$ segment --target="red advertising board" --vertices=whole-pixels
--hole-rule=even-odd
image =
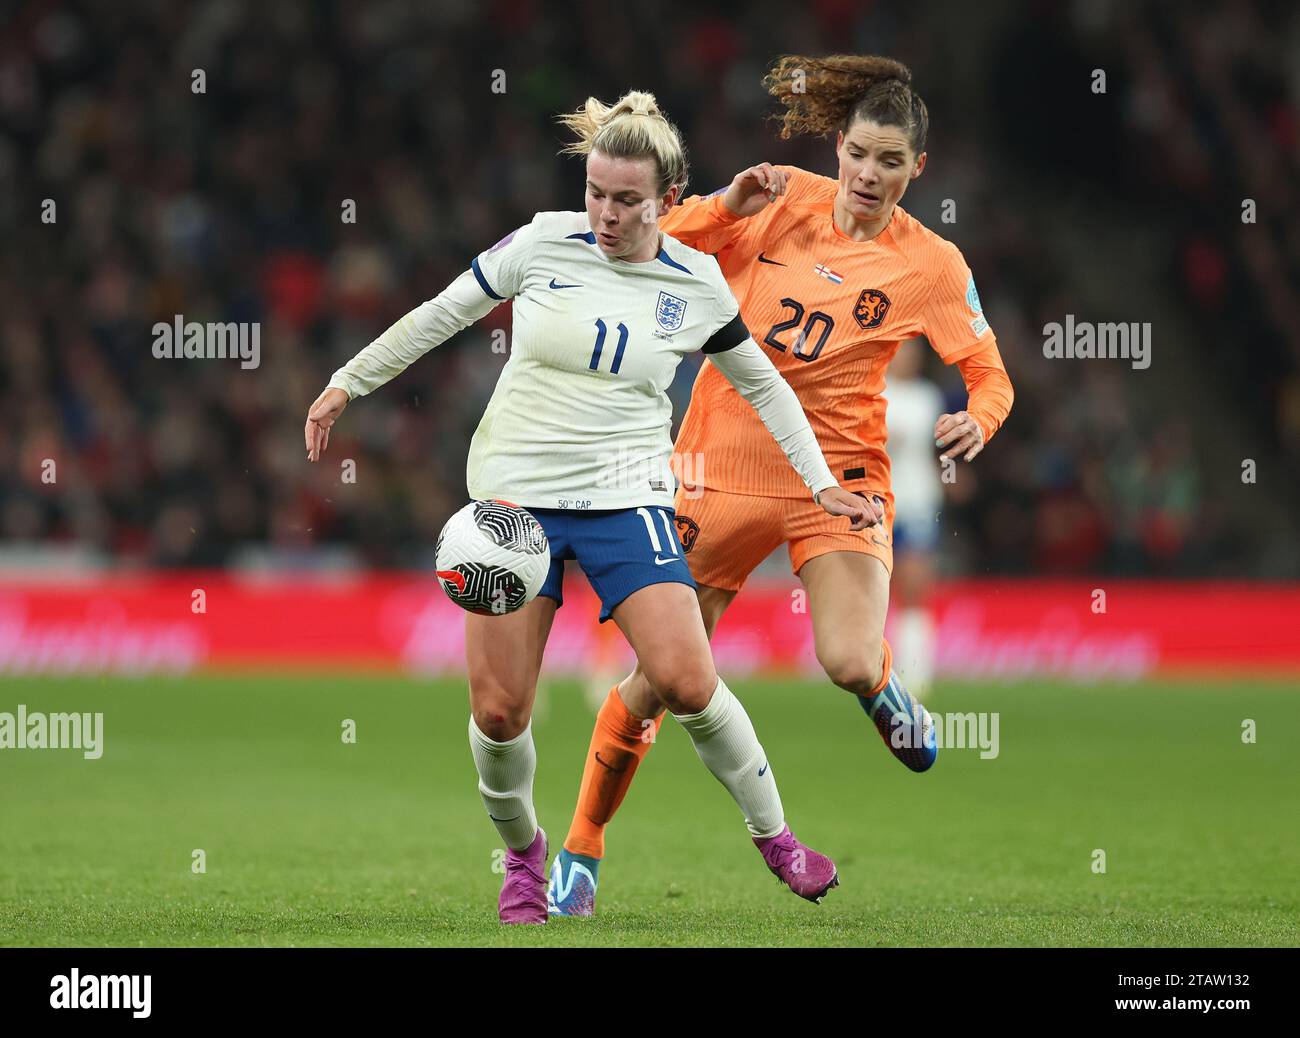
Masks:
[[[215,571],[87,578],[70,582],[0,580],[0,675],[179,672],[216,668],[373,668],[424,673],[458,672],[463,669],[463,614],[427,575],[289,576],[247,579]],[[1000,580],[941,584],[933,599],[938,674],[973,678],[1057,676],[1074,680],[1129,679],[1153,674],[1226,673],[1300,675],[1300,585]],[[728,675],[760,671],[817,673],[811,626],[796,582],[750,582],[727,613],[713,642],[719,669]],[[612,623],[598,629],[596,603],[580,574],[573,572],[547,648],[546,669],[582,673],[597,655],[607,664],[631,659]]]

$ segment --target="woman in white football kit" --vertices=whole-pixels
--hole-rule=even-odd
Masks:
[[[890,363],[887,374],[887,444],[896,509],[893,530],[894,568],[890,585],[890,607],[896,618],[893,640],[894,660],[913,698],[919,702],[929,695],[933,682],[935,647],[934,627],[929,602],[933,581],[943,499],[941,476],[933,448],[935,423],[945,411],[944,393],[922,373],[927,346],[916,339],[904,343]]]
[[[749,335],[715,259],[660,233],[657,220],[676,202],[687,178],[681,138],[648,94],[631,92],[610,109],[593,98],[563,121],[579,138],[566,150],[587,155],[586,212],[541,213],[480,256],[440,294],[404,316],[337,373],[310,410],[305,429],[308,458],[317,461],[327,445],[330,429],[350,400],[378,388],[428,351],[510,298],[514,305],[512,351],[471,443],[466,476],[471,498],[507,500],[530,510],[546,530],[553,560],[551,574],[537,598],[512,614],[465,616],[471,711],[469,735],[483,802],[508,849],[498,913],[503,922],[546,922],[546,841],[533,810],[532,789],[536,760],[530,722],[543,651],[562,592],[563,559],[576,558],[602,600],[601,621],[613,617],[636,654],[654,691],[691,737],[700,758],[736,800],[769,868],[801,896],[816,901],[838,881],[832,861],[798,842],[786,825],[773,774],[747,714],[715,671],[690,572],[673,531],[669,385],[682,355],[702,349],[757,411],[823,509],[863,529],[873,520],[862,499],[843,490],[829,470],[794,393]]]

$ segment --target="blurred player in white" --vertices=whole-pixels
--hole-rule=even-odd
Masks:
[[[635,653],[655,695],[686,729],[700,758],[734,798],[768,867],[798,895],[816,901],[837,882],[834,862],[796,840],[785,821],[772,770],[745,711],[715,671],[694,585],[674,529],[669,386],[682,356],[702,349],[757,412],[816,503],[857,531],[879,520],[862,499],[838,487],[792,390],[749,334],[716,260],[660,232],[657,221],[677,201],[687,176],[681,137],[649,94],[631,92],[610,109],[593,98],[563,121],[578,139],[566,150],[586,156],[585,212],[542,212],[482,254],[441,294],[407,314],[338,371],[310,410],[304,431],[309,460],[318,461],[347,402],[378,388],[427,352],[508,299],[513,300],[512,350],[472,441],[467,464],[467,490],[473,499],[499,498],[526,508],[542,523],[551,548],[551,572],[537,597],[515,613],[465,616],[471,714],[468,731],[482,801],[508,850],[498,910],[503,923],[545,923],[547,837],[538,824],[532,796],[536,757],[530,722],[542,657],[561,595],[565,558],[578,561],[601,600],[600,622],[613,618]],[[606,761],[613,774],[627,761]]]
[[[933,579],[943,493],[940,472],[934,451],[934,429],[937,418],[945,412],[943,395],[938,386],[921,375],[928,347],[920,338],[904,342],[888,367],[886,391],[887,452],[890,460],[896,511],[893,534],[894,566],[891,583],[892,615],[896,620],[893,642],[896,662],[914,698],[923,699],[933,684],[935,643],[933,622],[928,600]]]

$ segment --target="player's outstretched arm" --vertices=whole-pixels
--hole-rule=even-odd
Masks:
[[[692,196],[670,210],[660,221],[661,229],[691,247],[710,254],[719,253],[744,232],[746,218],[756,215],[786,192],[789,178],[785,169],[765,163],[740,171],[725,190],[706,196]]]
[[[828,467],[815,436],[793,390],[750,336],[738,345],[710,355],[710,359],[737,390],[755,409],[763,423],[778,442],[820,506],[829,514],[851,518],[851,530],[860,530],[876,524],[884,514],[875,504],[840,487]]]
[[[786,192],[787,174],[781,169],[765,162],[749,168],[738,173],[722,196],[724,204],[731,213],[741,218],[756,215]]]
[[[436,297],[423,303],[396,322],[333,375],[327,388],[310,408],[305,427],[305,440],[309,461],[317,461],[327,446],[330,429],[350,400],[375,390],[403,371],[421,356],[492,310],[501,301],[487,295],[473,270],[467,270]]]

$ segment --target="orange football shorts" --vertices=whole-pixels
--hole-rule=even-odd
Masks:
[[[852,551],[877,556],[892,575],[894,503],[891,491],[866,489],[854,492],[884,501],[886,517],[881,524],[859,531],[851,531],[848,517],[830,515],[810,498],[759,497],[694,486],[689,492],[679,485],[674,502],[676,528],[693,577],[700,584],[738,592],[753,569],[783,544],[787,545],[793,574],[811,559],[833,551]]]

